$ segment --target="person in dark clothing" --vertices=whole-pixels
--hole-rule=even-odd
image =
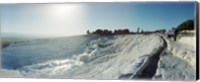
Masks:
[[[175,38],[176,36],[175,42],[176,40],[178,35],[178,31],[179,30],[175,29]]]
[[[176,28],[172,28],[172,30],[174,34],[173,36],[174,40],[175,41],[176,41],[178,33],[178,30]]]

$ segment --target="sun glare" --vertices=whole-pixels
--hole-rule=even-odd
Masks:
[[[81,23],[83,22],[81,22],[83,15],[83,7],[81,5],[75,4],[53,4],[48,7],[48,12],[47,14],[49,18],[48,19],[50,20],[47,20],[52,22],[49,22],[48,32],[52,33],[50,34],[63,35],[74,35],[79,34],[79,33],[81,29]]]
[[[59,17],[72,16],[74,12],[75,13],[78,12],[80,8],[80,6],[75,4],[55,4],[50,6],[50,10],[52,11],[52,15],[56,16],[54,17]]]

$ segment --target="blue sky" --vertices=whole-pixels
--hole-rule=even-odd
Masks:
[[[9,32],[26,34],[39,35],[46,35],[53,36],[51,35],[59,36],[83,34],[88,30],[94,31],[94,30],[99,28],[104,29],[110,29],[110,30],[127,28],[135,32],[138,27],[143,28],[143,30],[168,29],[175,27],[184,21],[189,19],[193,19],[195,15],[194,16],[195,10],[195,2],[164,2],[166,3],[158,2],[145,3],[139,2],[141,3],[99,3],[65,4],[4,4],[0,5],[1,9],[1,24],[2,32]]]

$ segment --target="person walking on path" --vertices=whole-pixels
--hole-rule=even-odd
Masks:
[[[176,41],[178,33],[178,30],[176,28],[172,28],[173,35],[174,41]]]

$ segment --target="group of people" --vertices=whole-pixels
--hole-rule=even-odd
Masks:
[[[177,40],[178,30],[176,28],[172,28],[169,32],[168,35],[173,37],[173,40],[176,41]]]

